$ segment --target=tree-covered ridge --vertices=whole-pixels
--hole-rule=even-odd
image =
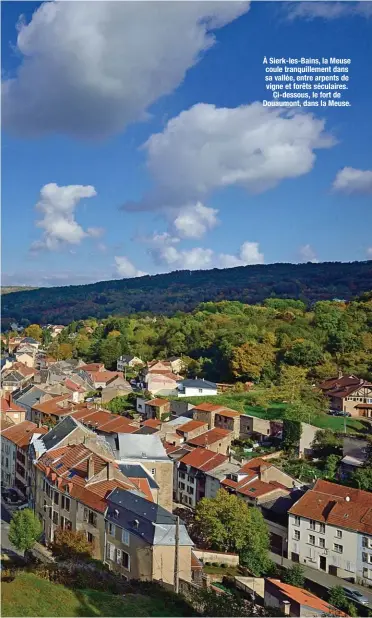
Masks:
[[[241,382],[250,381],[267,386],[275,384],[281,390],[279,398],[294,403],[303,397],[304,390],[314,382],[337,374],[341,370],[372,381],[372,291],[349,303],[337,301],[318,301],[309,311],[303,301],[269,298],[261,305],[250,305],[235,301],[205,302],[189,313],[178,312],[174,315],[112,317],[99,321],[93,318],[87,320],[71,322],[52,343],[49,331],[32,324],[24,330],[25,334],[41,340],[55,358],[81,357],[89,362],[103,362],[108,369],[116,369],[116,360],[122,354],[135,355],[144,361],[182,355],[186,374],[221,382]],[[284,392],[290,382],[290,392]]]
[[[100,318],[115,314],[129,314],[141,312],[151,312],[157,314],[170,314],[180,311],[191,311],[202,301],[236,300],[246,303],[259,303],[270,297],[301,299],[308,304],[318,301],[336,298],[348,300],[372,288],[372,261],[347,263],[287,264],[256,265],[219,270],[181,271],[166,274],[130,279],[106,281],[88,285],[45,288],[8,294],[3,298],[2,316],[5,326],[9,321],[26,319],[38,323],[68,323],[75,319],[84,319],[90,316]]]

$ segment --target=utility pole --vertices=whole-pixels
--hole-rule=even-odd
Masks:
[[[179,516],[177,516],[176,519],[175,543],[175,550],[174,571],[174,589],[175,593],[179,594]]]

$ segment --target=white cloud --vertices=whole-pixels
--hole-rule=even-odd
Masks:
[[[367,257],[372,259],[372,247],[371,247],[367,249]]]
[[[209,230],[218,225],[218,220],[217,218],[218,210],[204,206],[201,202],[197,202],[196,204],[183,207],[174,219],[172,226],[176,234],[183,238],[200,238]]]
[[[215,42],[213,31],[234,20],[248,10],[250,2],[221,2],[217,1],[185,2],[45,2],[35,11],[28,25],[21,19],[18,25],[17,50],[22,59],[15,77],[5,80],[3,87],[2,113],[4,126],[23,137],[52,133],[65,133],[82,138],[103,137],[123,130],[128,123],[145,119],[148,107],[162,96],[172,92],[183,80],[188,69],[197,63],[202,53],[212,47]]]
[[[182,270],[195,270],[213,268],[228,268],[238,266],[244,266],[250,264],[261,264],[264,260],[263,254],[259,252],[259,247],[258,243],[252,242],[246,242],[242,244],[237,255],[221,254],[216,254],[213,250],[199,247],[193,248],[189,250],[181,249],[168,245],[153,248],[149,252],[157,265],[164,265],[169,266],[171,270],[177,269]]]
[[[309,2],[295,0],[292,2],[286,2],[284,6],[288,19],[293,20],[299,18],[310,20],[320,18],[329,20],[356,15],[367,17],[372,16],[372,2],[368,1],[350,2],[342,1],[343,2],[335,1],[324,2],[321,0],[314,0]]]
[[[102,236],[103,235],[105,230],[104,229],[104,228],[97,227],[99,228],[92,227],[89,227],[87,230],[87,234],[92,237],[94,238],[98,238]]]
[[[59,186],[55,183],[51,183],[43,186],[40,192],[40,199],[35,208],[42,214],[43,218],[36,223],[36,226],[44,230],[43,239],[33,242],[31,249],[35,251],[43,249],[52,250],[56,250],[61,248],[67,244],[78,245],[86,236],[97,236],[97,228],[90,228],[86,231],[79,225],[75,219],[75,209],[80,201],[84,198],[92,197],[96,195],[96,189],[92,186],[73,185],[63,186]]]
[[[305,245],[300,247],[299,252],[300,257],[301,261],[305,262],[318,263],[319,261],[314,250],[309,243]]]
[[[264,254],[259,252],[259,244],[256,242],[247,242],[249,241],[243,243],[237,255],[237,256],[226,254],[220,254],[219,259],[220,266],[228,268],[231,267],[258,264],[264,264]]]
[[[350,167],[343,167],[337,174],[333,184],[333,190],[349,193],[364,193],[368,194],[372,193],[372,170],[361,170]]]
[[[120,277],[127,278],[141,277],[147,275],[147,273],[137,269],[131,261],[125,256],[115,256],[116,269],[117,273]]]
[[[147,153],[147,165],[154,181],[154,190],[146,195],[138,202],[128,202],[121,207],[126,211],[157,210],[171,221],[170,233],[187,237],[199,237],[217,224],[217,211],[204,206],[204,200],[214,192],[229,186],[240,186],[251,192],[263,191],[274,187],[283,180],[300,176],[309,172],[314,165],[316,149],[331,147],[336,141],[324,131],[325,123],[311,114],[263,107],[257,102],[252,104],[233,108],[218,108],[211,104],[197,104],[170,120],[161,133],[153,134],[142,147]]]

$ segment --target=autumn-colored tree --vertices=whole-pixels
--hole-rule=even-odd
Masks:
[[[234,376],[239,379],[256,380],[260,378],[263,369],[265,365],[273,361],[274,357],[274,351],[271,345],[267,343],[247,342],[242,345],[233,349],[231,361],[231,369]]]
[[[64,360],[71,359],[73,354],[73,348],[72,344],[68,343],[61,343],[59,347],[59,356],[61,360]]]
[[[31,325],[26,328],[25,327],[24,333],[23,333],[25,337],[30,337],[36,340],[37,341],[41,341],[43,332],[41,327],[37,324],[31,324]]]
[[[120,331],[116,330],[113,330],[108,333],[108,337],[121,337],[121,335],[122,335]]]
[[[75,531],[67,529],[57,528],[54,534],[54,539],[52,545],[52,550],[55,555],[62,559],[66,559],[70,558],[81,559],[88,558],[92,556],[94,552],[94,543],[88,541],[85,531]]]

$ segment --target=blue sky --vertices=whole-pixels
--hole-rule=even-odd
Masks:
[[[291,3],[267,2],[238,3],[208,2],[143,4],[62,2],[44,7],[32,2],[2,3],[3,125],[2,153],[3,285],[62,285],[190,268],[207,268],[259,263],[372,259],[372,124],[370,110],[372,87],[367,77],[371,64],[372,2]],[[321,108],[290,116],[284,111],[262,109],[258,102],[265,98],[263,57],[351,57],[349,108]],[[17,32],[16,25],[20,14],[25,16]]]

